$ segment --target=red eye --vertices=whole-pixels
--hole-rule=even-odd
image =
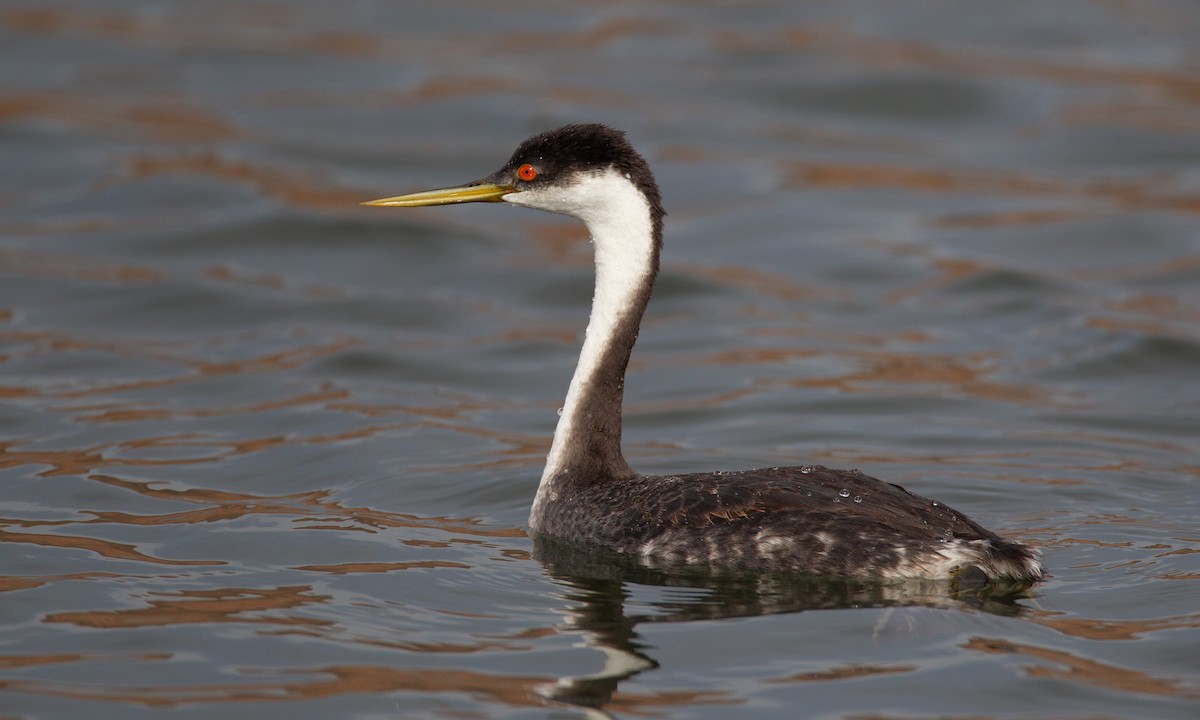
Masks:
[[[534,180],[538,174],[536,169],[531,164],[523,164],[518,169],[516,173],[518,178],[526,182]]]

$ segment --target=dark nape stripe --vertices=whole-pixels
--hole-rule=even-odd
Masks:
[[[604,347],[593,374],[582,388],[571,421],[571,434],[568,438],[559,470],[573,482],[587,485],[618,479],[628,479],[636,475],[624,458],[621,447],[623,394],[626,369],[639,332],[640,323],[651,295],[655,273],[649,272],[628,308],[623,311],[611,337]]]

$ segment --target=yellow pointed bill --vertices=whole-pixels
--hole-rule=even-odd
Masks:
[[[438,189],[373,200],[361,203],[368,206],[413,207],[475,202],[498,202],[505,195],[514,191],[514,187],[484,183],[475,185]]]

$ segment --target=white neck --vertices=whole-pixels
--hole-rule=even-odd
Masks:
[[[556,481],[569,474],[581,448],[591,447],[597,427],[604,426],[610,435],[615,425],[616,459],[628,471],[619,451],[621,393],[625,366],[657,267],[652,210],[642,193],[623,175],[611,169],[585,177],[569,188],[553,188],[543,192],[531,191],[505,196],[506,201],[575,216],[586,222],[594,247],[596,268],[595,288],[591,313],[578,363],[571,381],[529,520],[535,530],[543,503],[556,493]],[[594,417],[598,412],[616,417]],[[597,395],[604,395],[602,404],[597,402]]]

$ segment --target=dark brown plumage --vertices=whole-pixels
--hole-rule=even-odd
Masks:
[[[858,576],[944,576],[973,564],[992,577],[1031,579],[1030,551],[993,533],[952,508],[855,471],[805,466],[670,476],[643,476],[620,482],[563,484],[558,502],[546,508],[540,531],[565,539],[597,543],[640,556],[655,564],[684,564],[748,570],[799,570],[814,574]],[[969,549],[980,556],[969,562],[954,559]]]

